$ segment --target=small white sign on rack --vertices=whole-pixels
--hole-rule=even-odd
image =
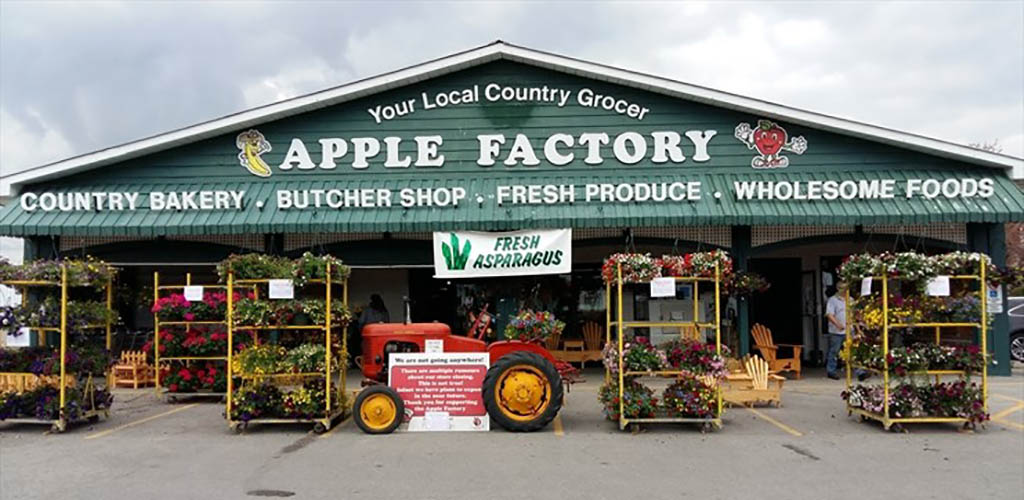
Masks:
[[[18,331],[18,335],[14,335],[13,332],[8,332],[6,339],[6,346],[11,347],[28,347],[31,345],[30,340],[31,335],[30,333],[30,329],[26,327],[21,327]]]
[[[869,277],[862,279],[861,284],[861,296],[869,296],[871,293],[873,278]]]
[[[268,281],[269,295],[269,299],[294,299],[294,288],[292,280],[286,279],[273,279]]]
[[[950,280],[949,276],[941,275],[932,279],[927,283],[926,290],[927,294],[931,296],[950,296]]]
[[[1003,314],[1003,285],[987,285],[987,297],[988,301],[987,312],[993,314]]]
[[[650,283],[650,295],[652,298],[663,297],[676,297],[676,286],[675,279],[670,277],[663,277],[661,278],[653,278]]]
[[[192,302],[199,301],[203,301],[204,287],[202,286],[184,286],[184,296],[186,300]]]

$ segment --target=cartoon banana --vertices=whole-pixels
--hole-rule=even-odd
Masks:
[[[262,177],[269,177],[272,172],[269,166],[262,160],[261,155],[271,150],[270,144],[261,133],[255,130],[249,130],[238,135],[236,139],[236,145],[241,151],[238,156],[239,161],[241,165],[254,175]]]

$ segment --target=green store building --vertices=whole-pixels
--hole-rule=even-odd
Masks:
[[[212,264],[234,252],[264,252],[288,255],[327,251],[354,266],[351,302],[364,305],[372,292],[382,294],[394,322],[405,316],[405,296],[414,321],[442,321],[464,330],[467,313],[486,301],[500,319],[524,304],[540,304],[568,322],[566,337],[578,336],[585,322],[605,320],[600,266],[607,255],[627,249],[660,254],[720,248],[730,251],[738,268],[759,272],[772,283],[771,291],[726,306],[726,337],[741,353],[750,350],[749,328],[756,322],[772,328],[776,342],[802,344],[809,359],[824,349],[824,301],[842,257],[855,252],[912,249],[927,251],[971,250],[989,253],[997,265],[1005,264],[1005,223],[1024,220],[1024,196],[1007,174],[1023,160],[923,137],[792,108],[643,74],[499,42],[367,79],[1,177],[0,235],[25,238],[25,258],[92,255],[122,267],[122,287],[143,297],[156,269],[167,280],[215,280]],[[542,228],[571,228],[572,270],[570,274],[496,279],[446,280],[434,278],[432,232],[458,230],[495,231]],[[687,310],[686,299],[655,308],[640,291],[629,297],[628,312],[645,320]],[[1009,374],[1007,317],[998,314],[992,332],[997,374]],[[144,330],[151,319],[142,305],[123,313],[128,328]]]

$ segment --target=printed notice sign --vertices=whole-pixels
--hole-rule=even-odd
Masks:
[[[17,335],[13,334],[16,332],[7,332],[6,341],[6,345],[10,347],[28,347],[31,345],[30,340],[31,336],[30,333],[30,329],[26,327],[23,327],[18,330]],[[0,333],[4,332],[0,329]]]
[[[483,384],[489,365],[489,353],[391,353],[389,357],[389,385],[399,393],[405,405],[405,417],[409,431],[489,431],[489,421],[481,394]]]
[[[663,297],[675,297],[676,287],[675,279],[670,277],[665,278],[655,278],[650,281],[650,295],[652,298]]]
[[[864,278],[861,282],[861,296],[869,296],[871,293],[873,279],[870,277],[867,278]]]
[[[926,290],[927,294],[931,296],[950,296],[950,281],[949,276],[941,275],[935,277],[927,283]]]
[[[1000,314],[1004,312],[1003,307],[1003,289],[1002,285],[987,285],[987,297],[988,301],[987,312],[993,314]]]
[[[202,301],[204,292],[203,286],[184,286],[184,296],[187,301],[191,302],[195,302]]]
[[[288,279],[273,279],[268,281],[269,295],[269,299],[294,299],[294,287],[292,281]]]

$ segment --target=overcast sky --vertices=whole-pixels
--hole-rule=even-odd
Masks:
[[[427,3],[233,2],[0,2],[0,175],[410,65],[502,39],[520,45],[643,72],[960,143],[998,141],[1004,153],[1024,157],[1024,0],[995,2],[697,3]],[[11,251],[11,241],[0,239],[0,252]]]
[[[997,140],[1005,153],[1024,157],[1024,1],[950,3],[666,3],[418,3],[80,2],[1,2],[0,7],[0,170],[3,174],[406,66],[501,39],[524,46],[659,75],[793,106],[962,143]]]

